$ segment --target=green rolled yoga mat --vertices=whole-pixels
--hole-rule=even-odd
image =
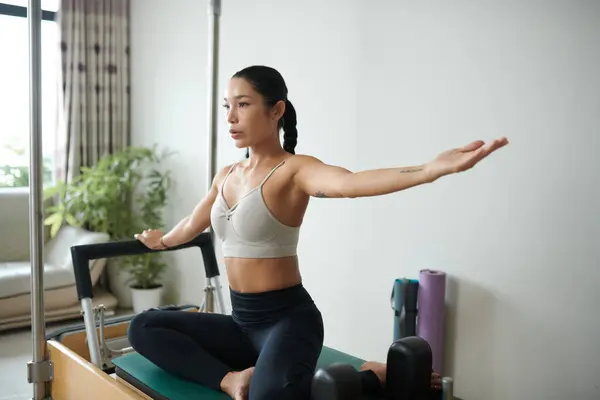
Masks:
[[[131,353],[114,359],[116,375],[156,400],[176,400],[191,399],[212,400],[230,400],[228,395],[202,386],[196,383],[176,377],[164,371],[139,354]],[[358,369],[365,361],[347,354],[324,346],[318,362],[317,368],[324,367],[336,363],[344,363],[349,364]]]

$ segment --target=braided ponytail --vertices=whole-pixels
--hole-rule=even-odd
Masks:
[[[292,154],[295,154],[295,148],[297,144],[297,118],[295,108],[289,100],[286,100],[286,109],[282,119],[283,119],[284,142],[283,145],[284,150]]]

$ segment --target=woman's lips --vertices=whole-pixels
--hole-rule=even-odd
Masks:
[[[234,139],[235,139],[239,138],[243,136],[243,132],[239,130],[237,130],[231,129],[230,132],[231,137]]]

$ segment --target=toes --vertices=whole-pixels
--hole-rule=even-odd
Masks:
[[[442,386],[442,379],[439,373],[432,373],[431,386],[433,389],[437,390],[441,390]]]

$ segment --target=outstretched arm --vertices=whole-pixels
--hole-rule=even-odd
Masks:
[[[163,249],[167,247],[174,247],[186,243],[191,240],[210,226],[210,214],[211,208],[218,194],[218,186],[226,174],[230,167],[225,167],[214,178],[210,189],[204,198],[196,205],[191,214],[185,217],[169,231],[165,234],[160,231],[152,229],[145,230],[140,234],[136,234],[135,238],[139,240],[148,247],[154,249]]]
[[[314,197],[341,198],[350,198],[376,196],[392,193],[425,183],[433,181],[433,177],[428,169],[423,165],[395,168],[374,169],[357,172],[352,172],[342,167],[326,164],[316,158],[308,156],[302,156],[301,165],[295,176],[296,182],[304,192]]]
[[[301,165],[295,177],[296,182],[301,189],[311,196],[325,198],[351,198],[375,196],[393,193],[411,187],[432,181],[429,171],[423,166],[414,166],[395,168],[388,168],[368,170],[357,172],[352,172],[344,168],[326,164],[316,158],[308,156],[302,156]]]
[[[496,150],[508,144],[506,138],[492,141],[486,148],[483,141],[475,141],[463,147],[446,151],[442,153],[432,161],[421,165],[392,168],[375,169],[356,172],[352,172],[342,167],[328,165],[313,157],[307,156],[298,156],[298,169],[295,175],[295,183],[305,192],[314,197],[347,198],[368,197],[393,193],[426,183],[431,183],[443,176],[468,170],[484,158]]]

